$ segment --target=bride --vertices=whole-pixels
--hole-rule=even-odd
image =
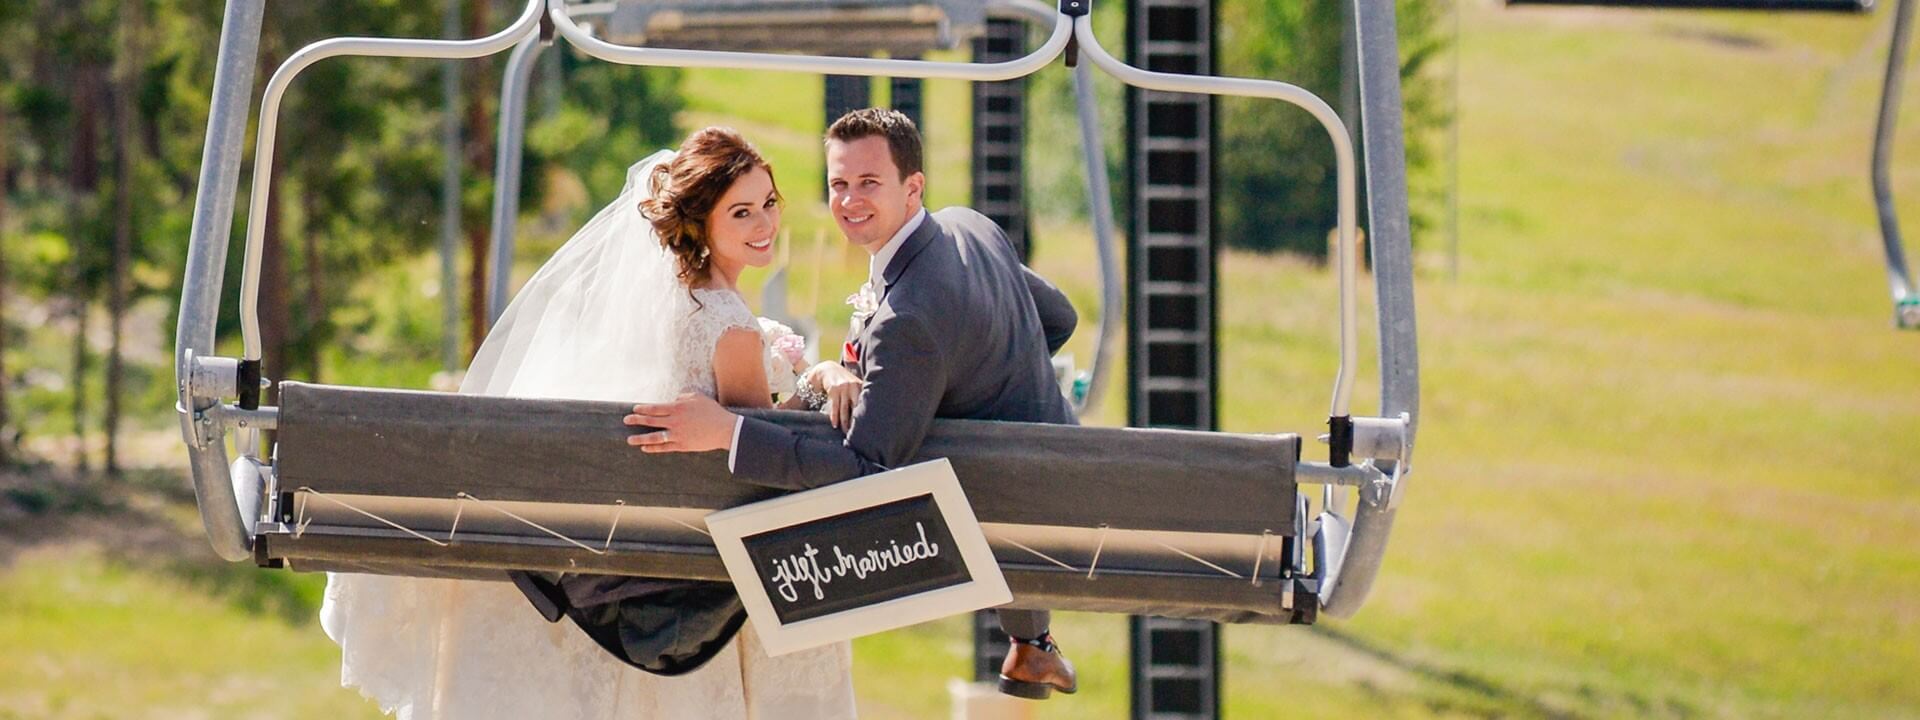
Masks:
[[[770,264],[782,210],[771,167],[745,139],[731,129],[706,128],[685,139],[678,152],[660,151],[631,167],[623,192],[562,247],[523,288],[480,348],[459,390],[464,393],[534,397],[657,402],[695,391],[733,406],[766,407],[771,404],[770,380],[790,380],[799,361],[769,347],[760,325],[735,286],[743,268]],[[342,680],[405,720],[449,718],[852,718],[851,652],[846,642],[770,659],[749,623],[701,666],[670,677],[639,670],[614,657],[570,622],[548,624],[511,583],[331,573],[321,613],[323,629],[342,647]]]

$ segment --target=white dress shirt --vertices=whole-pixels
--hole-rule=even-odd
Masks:
[[[872,287],[876,297],[885,286],[884,272],[890,264],[907,237],[917,230],[927,218],[928,213],[923,206],[891,237],[872,256],[870,260],[868,284]],[[733,471],[740,433],[745,417],[737,415],[735,425],[729,445],[728,465],[729,473]]]

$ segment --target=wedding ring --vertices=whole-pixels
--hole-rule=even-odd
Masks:
[[[661,430],[659,434],[662,443],[668,442],[669,438],[669,431],[665,430]]]

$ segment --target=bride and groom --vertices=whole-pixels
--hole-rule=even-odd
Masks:
[[[643,452],[725,451],[735,479],[775,488],[801,491],[910,463],[936,416],[1072,424],[1073,414],[1054,381],[1049,356],[1069,338],[1077,319],[1064,294],[1022,265],[1000,228],[969,209],[924,210],[921,139],[909,118],[888,109],[851,112],[828,128],[826,146],[830,212],[849,242],[872,254],[869,282],[851,299],[856,311],[839,361],[801,369],[790,329],[754,317],[735,285],[744,267],[770,265],[782,207],[772,168],[737,132],[711,127],[633,166],[621,195],[569,240],[524,287],[478,352],[460,391],[496,395],[638,401],[626,423],[651,428],[629,438]],[[403,718],[538,717],[852,717],[851,648],[845,643],[769,658],[729,585],[663,579],[514,573],[515,584],[356,575],[331,575],[321,615],[325,632],[343,647],[342,679]],[[1051,641],[1048,612],[1001,610],[1001,625],[1014,639],[1000,679],[1002,692],[1036,698],[1077,689],[1074,671]],[[846,435],[843,443],[820,442],[726,408],[768,408],[787,386],[779,407],[822,410]]]

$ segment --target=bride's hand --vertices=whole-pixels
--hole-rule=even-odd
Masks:
[[[862,380],[838,363],[824,362],[817,365],[809,374],[811,379],[825,393],[827,400],[825,411],[834,427],[844,432],[850,427],[854,408],[857,404],[864,385]]]

